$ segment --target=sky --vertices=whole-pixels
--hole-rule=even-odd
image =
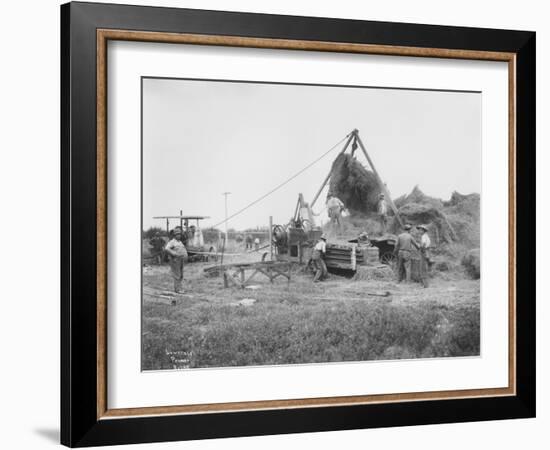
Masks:
[[[226,81],[163,79],[143,78],[143,227],[166,225],[152,216],[164,215],[202,215],[211,217],[201,225],[224,227],[224,192],[228,192],[228,210],[230,216],[293,176],[341,141],[332,151],[283,187],[227,222],[229,228],[240,229],[267,225],[271,215],[275,223],[286,223],[293,214],[299,192],[310,202],[329,172],[332,162],[344,145],[346,135],[356,128],[377,170],[394,198],[410,192],[417,184],[426,195],[448,199],[454,190],[464,194],[481,191],[481,93],[387,89],[359,87],[312,86],[230,82]],[[324,209],[325,190],[313,210],[318,213]],[[368,167],[366,159],[357,152],[358,159]]]

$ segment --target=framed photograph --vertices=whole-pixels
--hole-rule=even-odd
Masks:
[[[531,32],[71,2],[61,7],[62,276],[61,321],[61,442],[70,447],[535,417],[535,32]]]

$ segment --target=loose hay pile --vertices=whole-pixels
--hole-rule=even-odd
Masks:
[[[418,186],[415,186],[412,191],[408,195],[404,195],[397,198],[394,202],[397,208],[400,208],[405,205],[413,203],[420,204],[428,205],[436,209],[441,210],[444,205],[442,200],[432,197],[428,196],[422,192]]]
[[[399,208],[399,214],[404,222],[414,224],[428,224],[433,232],[437,240],[441,239],[445,242],[451,242],[457,239],[456,233],[453,226],[449,222],[443,211],[429,204],[423,203],[408,203]],[[394,221],[394,231],[397,235],[399,224]]]
[[[454,192],[449,202],[444,202],[439,199],[427,196],[416,185],[412,192],[395,200],[396,205],[403,220],[412,224],[429,224],[429,232],[433,242],[460,243],[467,248],[479,246],[479,194],[464,195]],[[399,224],[394,223],[393,231],[398,232]]]
[[[341,154],[333,161],[329,191],[342,200],[348,209],[364,213],[376,211],[378,197],[381,192],[374,174],[363,166],[356,158],[346,154]]]
[[[352,280],[356,281],[371,280],[381,280],[390,281],[394,279],[395,275],[391,267],[387,265],[379,265],[375,266],[358,266],[355,274]]]

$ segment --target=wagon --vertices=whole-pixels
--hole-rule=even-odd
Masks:
[[[371,245],[377,247],[379,250],[379,259],[381,263],[389,265],[393,267],[396,263],[396,257],[394,254],[395,245],[398,239],[393,235],[386,235],[378,238],[370,238]]]
[[[370,241],[371,245],[378,247],[380,262],[388,265],[395,270],[397,263],[397,258],[394,254],[395,245],[397,241],[396,237],[392,235],[387,235],[379,238],[371,238]],[[411,268],[412,278],[415,281],[420,281],[421,259],[419,251],[413,253]],[[432,259],[428,258],[427,265],[427,270],[430,272],[434,263]]]

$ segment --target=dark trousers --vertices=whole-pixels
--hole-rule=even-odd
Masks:
[[[428,254],[424,251],[421,252],[420,269],[420,274],[421,282],[424,288],[428,288],[428,262],[429,258]]]
[[[325,263],[323,259],[319,258],[313,258],[312,261],[315,271],[315,275],[313,281],[316,282],[322,280],[326,278],[328,274],[328,271]]]
[[[183,274],[184,261],[184,257],[172,257],[170,261],[170,265],[171,273],[174,283],[174,291],[177,293],[182,290]]]
[[[411,268],[412,262],[411,255],[411,251],[401,250],[398,253],[398,265],[397,278],[400,283],[404,278],[407,282],[411,282]]]
[[[380,224],[381,234],[385,234],[386,233],[387,223],[387,215],[385,214],[380,214],[379,216],[379,220]]]

